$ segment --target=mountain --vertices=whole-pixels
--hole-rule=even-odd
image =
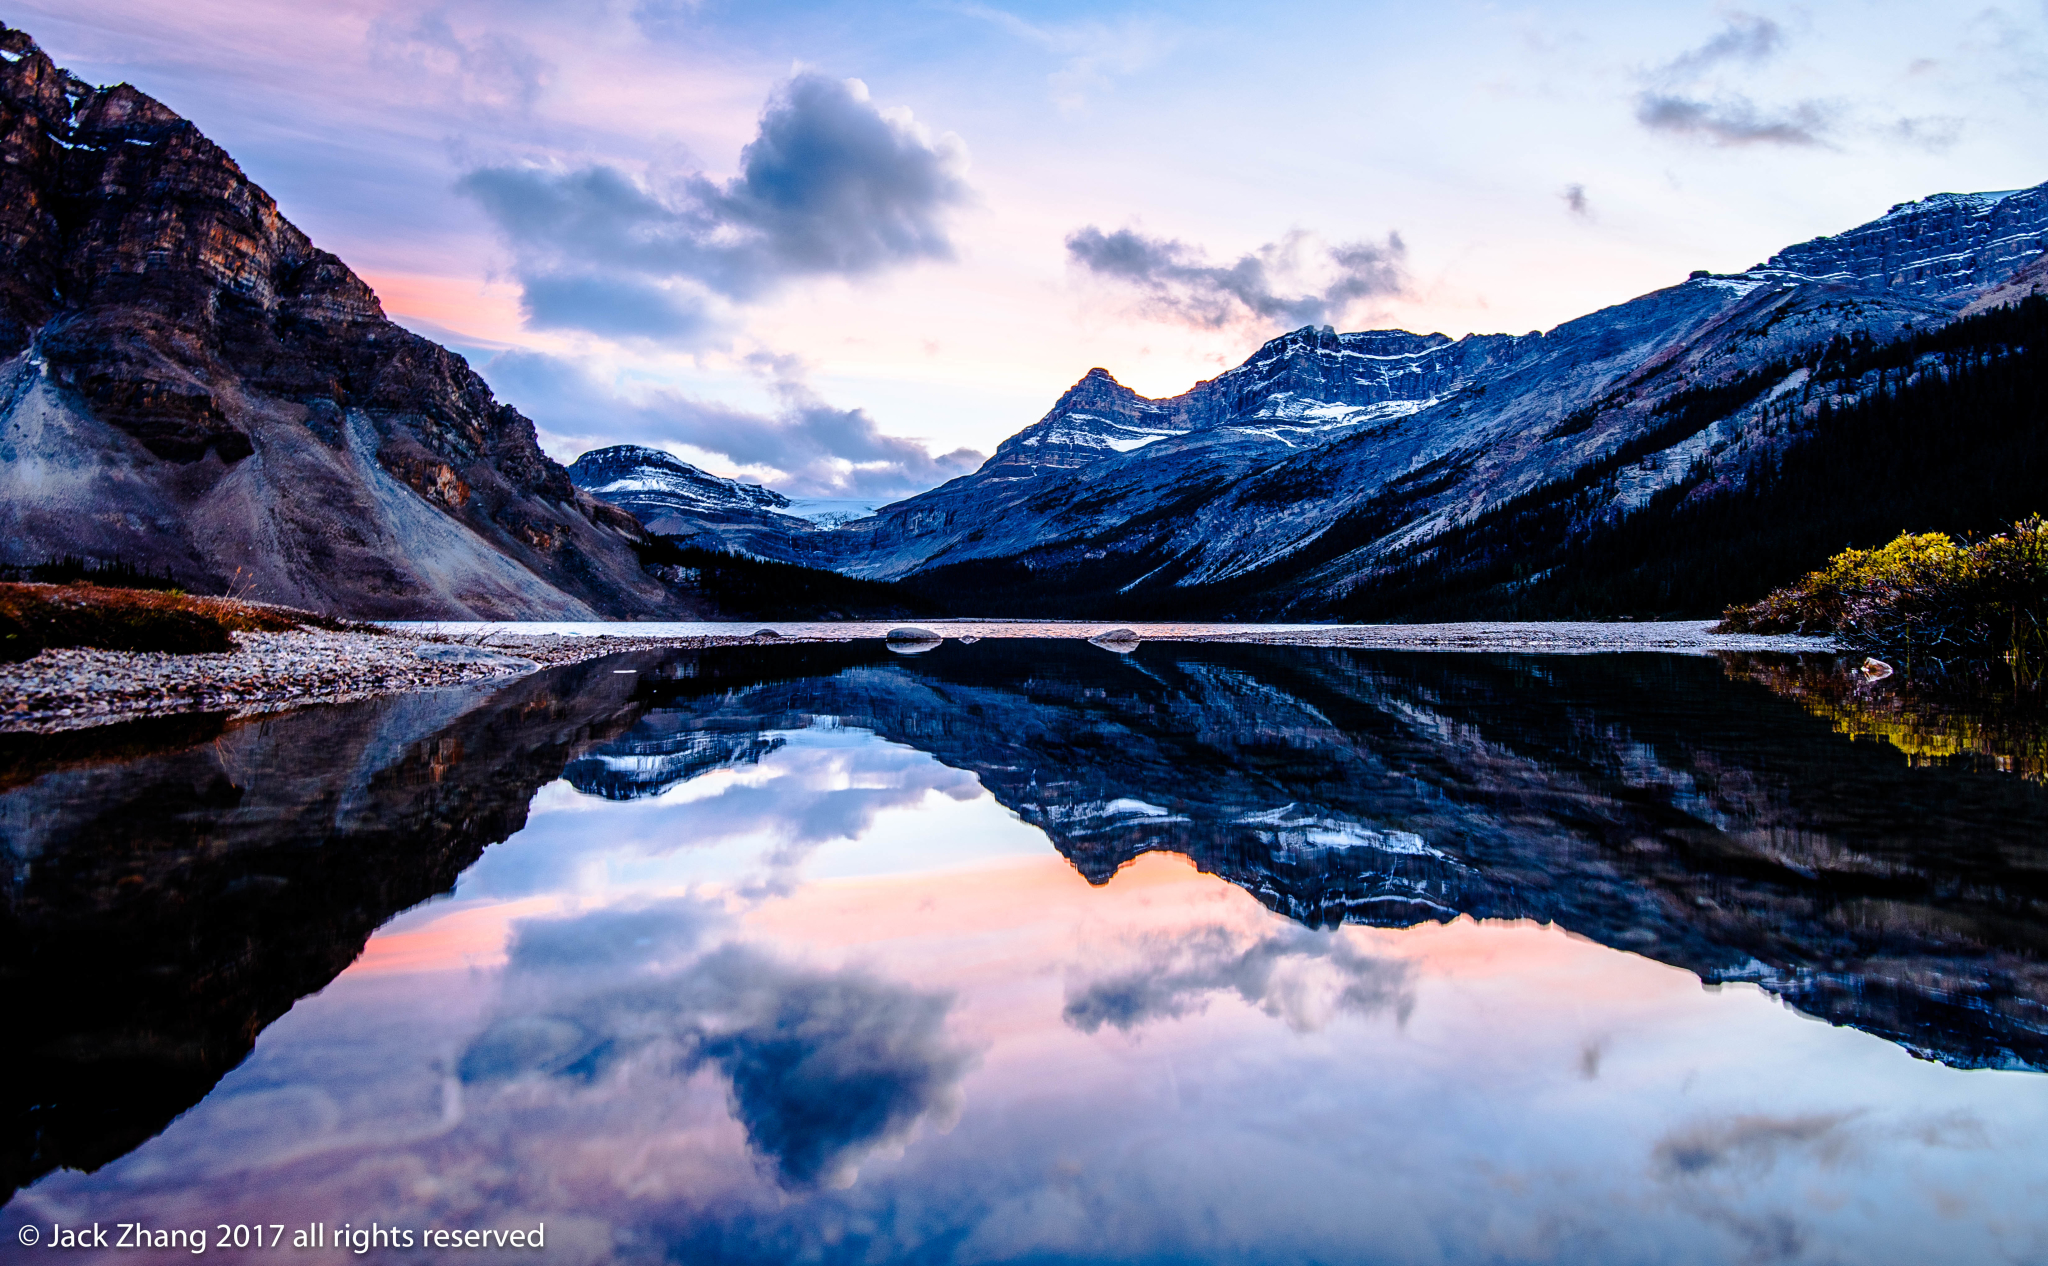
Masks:
[[[979,488],[991,483],[1033,479],[1049,472],[1065,472],[1091,463],[1098,458],[1132,451],[1168,437],[1185,434],[1191,427],[1168,408],[1144,398],[1117,382],[1107,370],[1095,367],[1065,393],[1043,419],[1004,441],[967,486]]]
[[[538,448],[530,421],[497,400],[460,357],[389,322],[370,287],[281,216],[277,204],[191,123],[128,84],[99,89],[56,67],[25,32],[0,27],[0,431],[0,565],[22,568],[66,556],[166,573],[195,590],[236,594],[361,617],[590,618],[690,612],[638,559],[647,534],[630,516],[582,492]]]
[[[1087,538],[1058,561],[1033,555],[1065,529],[1046,520],[1088,515],[1143,531],[1183,515],[1240,477],[1291,455],[1410,415],[1434,403],[1516,342],[1503,336],[1473,336],[1459,341],[1392,330],[1339,335],[1327,327],[1309,327],[1271,341],[1244,364],[1167,401],[1146,400],[1097,367],[1066,392],[1042,420],[1005,441],[979,471],[883,509],[873,519],[849,523],[843,536],[800,546],[808,557],[862,576],[896,579],[972,558],[1017,557],[1027,574],[1058,566],[1083,574],[1109,552]],[[1142,470],[1150,486],[1145,504],[1127,513],[1087,482],[1107,468]]]
[[[630,513],[653,534],[678,538],[680,543],[784,562],[792,555],[788,538],[820,529],[812,520],[797,513],[790,498],[762,486],[711,475],[663,451],[635,445],[618,445],[586,452],[567,468],[571,482],[600,500]]]
[[[1887,343],[1840,339],[1806,367],[1821,384],[1858,384],[1835,404],[1826,396],[1797,432],[1763,449],[1744,469],[1720,472],[1701,462],[1625,513],[1592,520],[1585,505],[1604,473],[1599,465],[1518,496],[1394,556],[1373,580],[1321,609],[1352,620],[1560,619],[1615,616],[1706,616],[1747,601],[1819,566],[1843,548],[1880,546],[1904,531],[1990,535],[2042,510],[2048,479],[2048,297],[2032,294]],[[1673,421],[1684,428],[1686,412],[1708,415],[1783,371],[1781,365],[1693,397]]]
[[[862,576],[896,579],[1018,614],[1399,616],[1370,604],[1389,578],[1428,573],[1457,533],[1509,508],[1541,507],[1552,540],[1573,543],[1628,519],[1662,497],[1746,487],[1843,410],[1892,392],[1934,361],[1889,370],[1853,353],[1904,343],[1996,304],[2009,304],[2048,286],[2048,185],[2023,191],[1928,197],[1848,232],[1791,247],[1741,274],[1704,274],[1540,333],[1450,338],[1388,330],[1345,335],[1313,326],[1273,339],[1241,366],[1169,400],[1146,400],[1093,369],[1038,423],[1006,441],[979,471],[796,546],[804,559]],[[1532,567],[1502,584],[1530,584]]]

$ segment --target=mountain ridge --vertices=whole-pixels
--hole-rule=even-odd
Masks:
[[[2040,292],[2048,275],[2048,185],[1990,194],[1945,194],[1898,205],[1871,223],[1786,248],[1743,274],[1703,274],[1532,334],[1447,336],[1307,327],[1272,338],[1242,364],[1173,398],[1145,399],[1092,370],[1039,422],[1010,438],[980,470],[888,507],[828,538],[801,542],[801,562],[1050,610],[1086,596],[1094,614],[1244,615],[1203,602],[1260,574],[1333,603],[1372,585],[1389,558],[1409,558],[1440,534],[1543,486],[1581,480],[1587,504],[1574,532],[1630,514],[1687,479],[1731,484],[1805,434],[1817,416],[1885,386],[1815,377],[1817,359],[1839,337],[1889,342],[1951,320],[1974,306]],[[1122,450],[1109,443],[1099,400],[1114,387],[1118,428],[1137,418],[1154,434]],[[1051,462],[1022,457],[1028,441],[1084,431]],[[1252,600],[1260,614],[1314,614],[1315,608],[1271,591]],[[1783,374],[1738,398],[1728,393],[1774,364]]]

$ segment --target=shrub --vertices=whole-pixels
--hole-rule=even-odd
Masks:
[[[1944,533],[1904,534],[1877,550],[1848,549],[1833,556],[1825,566],[1791,585],[1775,590],[1754,604],[1732,606],[1725,611],[1721,631],[1747,633],[1835,634],[1841,632],[1859,595],[1878,585],[1902,583],[1910,575],[1913,584],[1926,584],[1954,569],[1965,551]]]
[[[1833,634],[1852,646],[1939,670],[1955,662],[2006,661],[2021,678],[2031,680],[2048,668],[2048,523],[2038,515],[2001,534],[1964,546],[1942,533],[1903,534],[1879,550],[1848,550],[1834,556],[1826,566],[1752,604],[1728,608],[1718,629],[1727,632]]]
[[[309,613],[222,598],[192,596],[169,592],[101,587],[86,583],[63,585],[0,583],[0,662],[23,662],[45,649],[68,647],[178,653],[220,653],[234,650],[233,632],[282,632],[311,625],[331,629],[358,627]]]

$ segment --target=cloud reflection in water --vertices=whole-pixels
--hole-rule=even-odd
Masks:
[[[652,1064],[655,1076],[686,1076],[705,1066],[717,1069],[728,1082],[732,1107],[755,1151],[771,1161],[785,1184],[843,1186],[852,1181],[861,1156],[879,1145],[902,1142],[922,1120],[948,1127],[960,1111],[959,1080],[972,1063],[971,1053],[944,1031],[951,1000],[945,993],[914,990],[859,969],[813,971],[751,945],[732,941],[697,952],[701,939],[730,922],[720,906],[687,898],[651,906],[521,923],[510,951],[500,1012],[467,1046],[458,1063],[465,1084],[490,1084],[532,1075],[585,1085],[619,1074],[627,1064]]]
[[[1135,966],[1070,987],[1062,1017],[1075,1028],[1091,1034],[1107,1024],[1129,1033],[1154,1020],[1177,1018],[1204,1010],[1213,995],[1233,991],[1247,1004],[1282,1020],[1297,1033],[1321,1029],[1338,1014],[1369,1015],[1391,1008],[1404,1021],[1413,1005],[1411,963],[1363,953],[1346,933],[1288,926],[1245,944],[1237,931],[1213,924],[1174,935],[1147,937]]]

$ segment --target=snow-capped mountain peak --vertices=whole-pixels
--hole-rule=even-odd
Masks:
[[[632,513],[652,532],[727,551],[780,560],[791,558],[791,542],[819,527],[783,494],[759,485],[712,475],[662,450],[626,444],[586,452],[567,468],[571,481],[598,498]]]

